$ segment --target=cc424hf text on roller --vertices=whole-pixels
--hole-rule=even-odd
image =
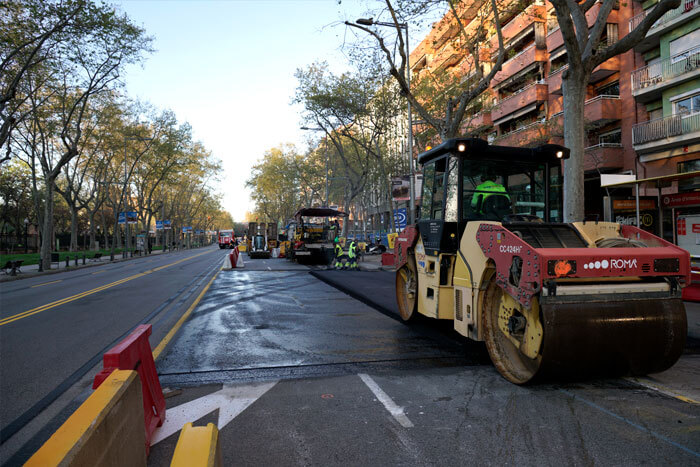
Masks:
[[[569,149],[557,145],[523,148],[492,146],[482,139],[450,139],[417,157],[424,175],[420,220],[400,234],[395,250],[396,294],[401,317],[408,321],[420,314],[433,318],[453,320],[456,331],[473,340],[484,341],[495,367],[507,380],[520,385],[536,378],[654,373],[670,368],[682,354],[688,330],[680,288],[690,283],[690,257],[686,251],[637,227],[606,222],[562,222],[562,160],[569,157]]]

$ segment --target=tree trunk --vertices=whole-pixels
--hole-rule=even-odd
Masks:
[[[578,73],[570,69],[564,72],[568,74],[563,78],[562,87],[564,98],[563,104],[564,108],[564,143],[571,151],[570,158],[564,161],[564,222],[582,221],[584,217],[584,160],[585,138],[586,131],[584,117],[584,105],[586,93],[586,81],[580,78],[588,75],[582,72]]]
[[[45,182],[45,200],[43,222],[41,247],[40,256],[42,264],[44,270],[49,270],[51,266],[52,239],[54,199],[54,184],[55,180],[51,178],[47,178]]]
[[[71,234],[69,247],[69,251],[73,252],[77,250],[77,242],[78,244],[77,235],[78,235],[77,230],[77,209],[72,205],[70,206],[71,222]]]
[[[95,228],[95,212],[93,211],[89,211],[89,219],[88,217],[89,223],[89,243],[88,250],[92,249],[94,244],[95,244],[96,239]]]

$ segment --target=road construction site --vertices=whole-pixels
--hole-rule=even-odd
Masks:
[[[190,277],[189,297],[178,297],[179,309],[144,321],[133,310],[156,311],[159,307],[139,293],[98,291],[85,298],[83,315],[62,314],[60,305],[17,320],[28,334],[50,316],[52,326],[72,326],[96,316],[105,302],[133,298],[134,304],[116,304],[135,316],[128,322],[154,324],[150,342],[166,405],[165,420],[151,436],[148,465],[170,465],[184,423],[192,422],[196,426],[217,425],[222,465],[397,465],[443,465],[524,463],[551,465],[565,460],[571,464],[700,464],[700,357],[698,307],[687,302],[689,337],[682,357],[669,371],[640,378],[627,377],[543,382],[521,387],[504,380],[492,365],[484,345],[459,336],[448,322],[423,319],[409,325],[401,322],[395,300],[395,272],[382,269],[377,257],[365,257],[358,271],[334,271],[322,266],[304,266],[282,259],[251,259],[243,252],[244,268],[220,270],[226,252],[211,248],[184,254],[178,266],[161,269],[162,273],[196,265],[200,273]],[[77,407],[93,393],[90,384],[101,367],[98,360],[81,378],[3,444],[3,465],[20,465],[36,452]],[[61,383],[59,367],[55,376],[37,360],[35,372],[46,372],[46,385],[36,387],[34,399],[3,391],[4,406],[3,425]],[[87,365],[102,343],[64,351],[72,365],[65,374]],[[5,312],[10,283],[18,293],[31,293],[32,281],[3,283],[3,320],[18,314]],[[3,375],[20,374],[27,358],[15,353],[14,367],[3,357]],[[65,288],[53,291],[51,304],[78,293]],[[166,265],[146,267],[139,258],[131,263],[140,275]],[[26,335],[20,340],[41,349],[41,338]],[[132,286],[144,282],[157,271],[130,280]],[[15,335],[9,322],[1,328],[4,337]],[[112,341],[128,330],[126,323],[123,330],[113,329]],[[50,279],[69,280],[58,273]],[[112,287],[130,287],[125,281]]]

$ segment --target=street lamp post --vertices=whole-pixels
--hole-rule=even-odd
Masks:
[[[329,207],[329,153],[326,149],[326,161],[325,168],[326,172],[325,181],[325,207]],[[325,131],[324,129],[320,128],[301,127],[300,129],[304,130],[317,131]]]
[[[28,228],[29,222],[30,222],[28,218],[24,218],[24,236],[25,254],[29,253],[28,252],[28,243],[27,245],[28,239]]]
[[[414,211],[415,213],[415,181],[413,157],[413,130],[411,104],[407,98],[408,128],[408,156],[410,180],[410,192],[409,223],[413,224],[415,220]],[[406,36],[405,50],[406,56],[406,80],[408,89],[410,90],[410,58],[409,35],[408,23],[399,23],[374,21],[374,18],[361,18],[356,20],[356,23],[365,26],[370,26],[374,25],[378,26],[395,27],[405,30]]]

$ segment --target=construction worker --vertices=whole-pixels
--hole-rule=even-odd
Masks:
[[[348,255],[349,269],[352,270],[356,270],[358,266],[357,265],[357,246],[356,242],[353,238],[349,245]]]
[[[341,245],[338,237],[336,236],[334,240],[335,246],[335,261],[334,268],[337,269],[341,269],[343,266],[342,259],[344,255],[343,247]]]
[[[503,195],[510,200],[510,196],[508,195],[504,186],[496,181],[498,177],[493,173],[485,173],[481,178],[481,183],[475,188],[471,203],[472,209],[476,211],[478,207],[480,212],[483,212],[483,205],[487,198],[493,195]],[[481,203],[479,203],[479,199],[481,196]]]

